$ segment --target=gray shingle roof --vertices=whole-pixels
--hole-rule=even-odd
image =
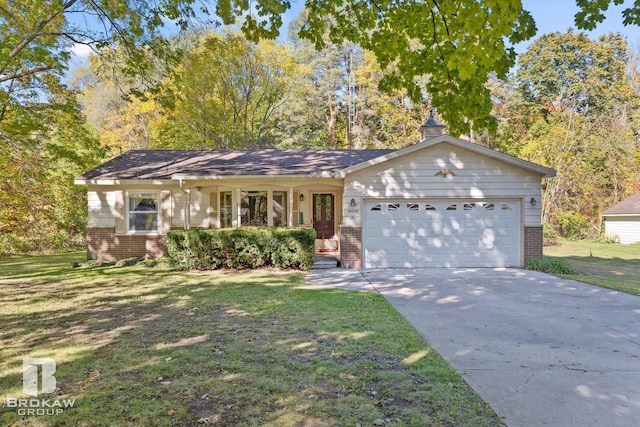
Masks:
[[[640,215],[640,191],[627,198],[603,212],[603,215]]]
[[[80,179],[94,180],[137,179],[169,179],[174,175],[211,176],[241,176],[245,175],[264,176],[303,175],[337,171],[387,154],[395,150],[250,150],[246,151],[218,150],[197,151],[193,150],[134,150],[125,153],[82,175]]]

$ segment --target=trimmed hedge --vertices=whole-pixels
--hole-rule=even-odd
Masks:
[[[168,253],[171,264],[177,268],[204,270],[227,268],[256,268],[268,266],[308,270],[314,261],[315,230],[307,228],[242,227],[238,228],[203,230],[199,229],[170,231],[167,236]]]

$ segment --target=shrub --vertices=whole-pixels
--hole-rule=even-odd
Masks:
[[[270,266],[282,268],[308,269],[314,261],[315,230],[308,228],[241,227],[232,229],[192,230],[170,231],[167,236],[167,243],[169,258],[172,265],[179,268],[203,270],[225,268],[257,268],[265,266]]]
[[[578,272],[573,265],[566,260],[558,258],[544,256],[541,258],[528,259],[524,267],[529,270],[539,271],[556,275],[560,274],[569,275],[573,275],[578,274]]]
[[[582,239],[590,237],[591,224],[588,217],[580,213],[567,211],[560,213],[556,219],[557,219],[558,228],[561,235],[569,239]]]

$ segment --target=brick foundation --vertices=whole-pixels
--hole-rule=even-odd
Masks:
[[[340,242],[340,263],[342,268],[359,269],[362,265],[362,227],[352,226],[340,226],[339,238]]]
[[[543,226],[525,226],[524,231],[524,261],[535,258],[541,258],[543,255]]]
[[[91,227],[87,229],[87,258],[105,261],[110,261],[133,257],[149,257],[154,258],[166,255],[167,251],[165,236],[129,235],[116,235],[114,227]]]

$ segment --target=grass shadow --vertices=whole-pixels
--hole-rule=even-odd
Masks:
[[[0,409],[4,422],[14,425],[201,425],[369,425],[380,419],[407,425],[502,425],[493,412],[379,294],[304,287],[301,274],[276,271],[202,273],[198,272],[173,272],[135,267],[112,269],[53,269],[48,273],[28,272],[15,264],[13,268],[22,270],[8,279],[0,279],[0,389],[3,397],[21,395],[22,356],[52,357],[58,362],[58,390],[47,398],[76,397],[76,406],[55,417],[21,417],[9,408]]]

